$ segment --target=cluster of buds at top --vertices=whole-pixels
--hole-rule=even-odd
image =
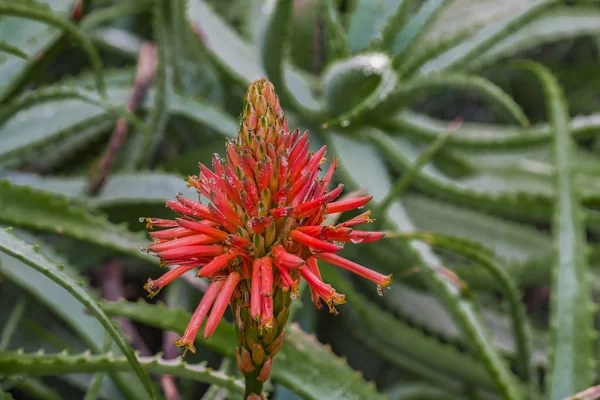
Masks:
[[[273,357],[282,345],[291,300],[295,298],[301,277],[308,283],[314,304],[320,309],[323,301],[333,313],[337,304],[344,303],[344,296],[322,280],[317,260],[344,268],[376,283],[379,291],[391,283],[391,276],[386,276],[337,255],[345,242],[359,243],[380,240],[385,234],[354,229],[358,225],[371,222],[368,211],[334,226],[322,226],[327,215],[361,208],[372,198],[368,196],[336,201],[344,189],[342,184],[329,191],[329,185],[338,163],[334,158],[321,178],[319,172],[325,160],[326,146],[315,152],[309,151],[308,132],[290,131],[272,84],[263,78],[251,84],[245,97],[238,138],[227,141],[225,157],[213,156],[212,169],[200,163],[200,175],[188,177],[188,184],[210,201],[205,204],[188,199],[179,194],[174,201],[167,201],[167,206],[181,216],[172,220],[147,218],[148,227],[167,228],[149,233],[154,242],[147,248],[160,258],[162,265],[173,268],[159,278],[148,281],[146,288],[152,296],[177,277],[197,267],[197,277],[209,278],[211,282],[182,337],[174,343],[194,352],[194,341],[204,319],[208,316],[203,335],[207,339],[215,330],[227,307],[231,306],[240,337],[238,364],[245,375],[263,382],[268,377]]]

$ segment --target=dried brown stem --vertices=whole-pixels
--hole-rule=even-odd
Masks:
[[[135,81],[127,106],[128,111],[132,113],[136,111],[147,91],[156,73],[158,59],[155,45],[146,41],[142,46],[139,54]],[[116,158],[118,151],[125,141],[128,125],[127,120],[120,118],[117,122],[105,152],[100,162],[96,165],[91,174],[88,185],[88,193],[94,195],[98,193],[105,183]]]

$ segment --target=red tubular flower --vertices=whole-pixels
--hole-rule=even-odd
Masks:
[[[260,396],[260,388],[269,375],[273,357],[282,346],[291,301],[295,298],[300,278],[308,282],[314,304],[319,308],[324,301],[335,314],[335,305],[344,303],[344,296],[322,280],[317,259],[346,269],[377,284],[379,290],[390,285],[391,278],[336,255],[342,248],[339,242],[368,242],[381,239],[385,234],[352,229],[357,225],[371,222],[370,213],[366,212],[338,225],[321,226],[327,215],[361,208],[371,200],[371,196],[335,201],[343,192],[343,185],[328,189],[338,162],[335,158],[320,179],[318,175],[326,156],[326,146],[313,153],[309,151],[308,132],[290,131],[272,84],[263,79],[251,83],[245,98],[238,137],[227,141],[224,158],[214,155],[211,168],[200,164],[200,175],[187,178],[188,185],[210,200],[207,205],[187,199],[180,194],[165,204],[180,217],[169,220],[154,218],[143,219],[149,228],[162,229],[149,233],[153,242],[147,249],[159,256],[162,265],[170,265],[174,268],[156,280],[149,280],[146,287],[152,296],[174,279],[198,267],[197,275],[212,281],[182,337],[175,344],[193,352],[193,343],[205,317],[209,314],[204,330],[205,339],[213,334],[228,305],[231,306],[239,337],[239,346],[236,352],[239,368],[246,377],[247,387],[245,398]]]

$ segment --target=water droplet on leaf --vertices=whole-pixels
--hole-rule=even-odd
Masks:
[[[342,122],[341,120],[340,126],[344,128],[349,127],[351,123],[350,120],[343,120]]]

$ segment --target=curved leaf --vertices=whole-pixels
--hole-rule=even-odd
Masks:
[[[11,46],[19,49],[27,55],[27,61],[20,57],[6,56],[0,53],[0,104],[22,86],[40,60],[39,55],[41,54],[61,37],[61,32],[57,27],[48,25],[38,21],[10,16],[5,16],[0,21],[0,37],[9,42]],[[73,4],[73,0],[53,0],[46,2],[56,15],[66,17]]]
[[[117,174],[111,175],[100,193],[95,196],[88,196],[86,189],[88,183],[86,178],[65,178],[47,177],[26,173],[13,172],[5,175],[14,185],[27,186],[33,189],[81,200],[87,204],[100,207],[108,207],[121,205],[154,204],[162,204],[167,200],[173,198],[178,192],[183,192],[185,197],[192,199],[197,199],[197,194],[195,190],[186,189],[185,177],[161,173],[147,173]]]
[[[318,400],[338,393],[341,399],[379,399],[384,398],[375,391],[374,385],[366,383],[358,372],[352,370],[344,361],[333,354],[329,348],[321,344],[313,337],[306,334],[294,323],[286,328],[285,344],[275,360],[275,365],[271,372],[273,380],[293,390],[304,398]],[[101,306],[109,315],[122,316],[138,322],[162,329],[180,332],[184,331],[192,314],[179,309],[173,310],[162,306],[153,306],[144,302],[136,303],[121,302],[117,303],[105,303]],[[237,338],[233,325],[222,321],[213,336],[208,340],[201,339],[200,335],[196,337],[196,343],[210,348],[222,354],[234,357]]]
[[[489,338],[487,333],[473,304],[464,297],[461,290],[435,272],[442,263],[429,246],[422,243],[414,243],[402,249],[411,255],[410,265],[418,265],[424,268],[426,282],[432,291],[436,293],[447,306],[451,314],[464,334],[476,350],[484,365],[496,384],[499,391],[507,398],[522,398],[521,390],[513,375],[509,371]],[[355,187],[359,185],[370,190],[376,201],[380,201],[390,187],[389,179],[383,161],[374,152],[357,142],[346,139],[334,134],[331,138],[335,153],[341,156],[341,169],[345,177],[345,182],[350,183],[354,182]],[[407,232],[413,231],[414,227],[400,204],[396,202],[391,206],[386,219],[386,228]],[[378,171],[365,176],[364,168],[358,163],[343,163],[344,160],[360,159],[352,156],[357,153],[362,161]]]
[[[321,268],[324,281],[330,284],[340,292],[345,294],[349,307],[340,306],[340,316],[347,329],[362,342],[366,344],[370,349],[394,365],[441,384],[447,387],[454,379],[481,388],[494,391],[496,387],[493,381],[479,360],[467,353],[463,353],[454,347],[443,343],[434,338],[429,336],[387,313],[384,312],[354,289],[340,274],[336,269],[328,268]],[[391,287],[394,292],[399,288]],[[457,369],[456,365],[461,365],[461,369]]]
[[[543,15],[519,29],[468,63],[468,69],[481,69],[494,63],[499,60],[542,45],[560,40],[571,39],[582,36],[591,36],[600,34],[600,11],[594,8],[578,7],[570,7],[566,8],[559,8]]]
[[[73,301],[73,296],[65,289],[46,276],[29,267],[22,262],[5,254],[0,252],[0,271],[3,277],[22,288],[53,312],[52,316],[58,316],[57,324],[65,324],[80,336],[86,346],[96,352],[101,351],[102,343],[106,335],[102,326],[80,303]],[[42,253],[55,264],[64,266],[64,272],[77,281],[84,290],[93,295],[93,289],[87,286],[77,270],[68,265],[63,265],[63,260],[46,246],[41,246]],[[111,378],[128,397],[132,399],[132,392],[144,390],[139,380],[132,380],[131,376],[120,374],[111,374]],[[38,239],[33,236],[19,232],[19,237],[30,242]],[[56,349],[71,347],[58,343],[52,346]],[[72,344],[71,338],[68,343]]]
[[[226,137],[237,137],[238,127],[238,122],[231,116],[220,109],[215,105],[180,94],[176,92],[172,92],[169,96],[168,106],[170,115],[183,116],[193,121],[207,126]]]
[[[111,353],[97,354],[84,353],[80,354],[71,354],[65,353],[55,354],[25,353],[21,351],[0,353],[0,372],[11,375],[23,373],[32,376],[53,376],[77,373],[94,373],[108,370],[113,371],[131,371],[131,366],[127,358],[116,356]],[[145,372],[151,374],[171,375],[179,378],[214,384],[224,387],[238,395],[243,394],[244,387],[242,382],[219,371],[215,371],[202,364],[189,365],[180,358],[167,360],[159,356],[145,357],[140,356],[136,359]]]
[[[29,245],[16,237],[7,230],[0,230],[0,250],[5,253],[19,260],[45,275],[65,289],[91,312],[111,336],[115,342],[123,352],[126,357],[128,362],[135,373],[139,376],[151,397],[155,399],[153,388],[148,377],[139,364],[133,351],[129,344],[112,322],[101,309],[96,302],[77,282],[67,275],[56,265],[43,256],[39,250],[39,247]]]
[[[471,260],[485,269],[498,280],[509,302],[512,321],[512,326],[517,347],[517,359],[519,363],[519,372],[523,381],[528,382],[532,379],[533,372],[531,359],[532,355],[530,334],[525,315],[525,309],[520,299],[521,295],[514,281],[503,266],[496,262],[492,252],[478,243],[455,238],[455,237],[428,232],[411,232],[397,234],[391,233],[385,236],[391,238],[396,237],[419,240],[429,244],[447,249]]]
[[[442,9],[451,2],[440,0],[427,0],[422,5],[416,14],[415,14],[395,37],[389,49],[392,57],[394,57],[394,64],[398,66],[398,60],[417,43],[417,39],[421,36],[428,25],[433,22],[435,18]]]
[[[10,225],[36,230],[56,233],[111,249],[152,263],[158,263],[157,259],[141,252],[140,248],[144,246],[145,242],[142,237],[131,233],[125,227],[112,224],[107,221],[105,217],[92,214],[81,206],[72,204],[64,197],[54,195],[25,186],[12,185],[8,180],[0,180],[0,222]]]
[[[348,43],[352,52],[358,52],[366,50],[376,41],[383,38],[384,23],[387,16],[390,20],[386,26],[391,25],[398,25],[402,26],[401,15],[396,18],[392,18],[395,15],[393,2],[382,0],[359,0],[354,2],[354,6],[350,14],[347,38]],[[400,8],[404,8],[411,1],[400,0],[395,7]],[[390,36],[393,32],[388,33]]]
[[[57,133],[60,133],[73,124],[98,115],[102,112],[108,112],[113,113],[126,120],[147,135],[151,134],[149,128],[136,116],[123,107],[115,105],[111,102],[100,99],[94,93],[65,86],[66,87],[46,87],[25,95],[2,108],[0,112],[0,123],[2,127],[0,134],[0,155],[9,155],[25,151],[23,148],[32,145],[39,146],[56,138]],[[64,107],[69,108],[74,105],[73,98],[87,103],[89,107],[81,107],[82,113],[82,118],[71,118],[59,120],[53,119],[55,110]],[[46,130],[38,130],[31,127],[42,123],[47,120],[54,120],[51,129],[52,135]],[[29,109],[33,105],[50,101],[51,100],[58,100],[68,103],[59,105],[55,102]],[[24,127],[31,136],[17,134],[14,130]],[[115,92],[115,97],[124,94]]]
[[[214,57],[232,76],[245,85],[256,79],[267,76],[260,62],[258,49],[252,44],[244,41],[203,0],[190,0],[188,7],[188,18],[206,46]],[[311,84],[307,77],[287,66],[284,76],[290,90],[296,97],[299,103],[311,110],[320,110],[320,105],[311,92]]]
[[[80,42],[82,49],[87,55],[95,73],[96,84],[98,92],[102,95],[106,95],[106,87],[103,76],[102,66],[102,62],[95,47],[87,35],[80,30],[76,25],[57,14],[51,8],[35,2],[14,2],[0,1],[0,15],[10,15],[28,18],[60,27]]]
[[[295,109],[303,106],[294,98],[294,94],[290,91],[285,80],[284,59],[284,55],[288,49],[294,14],[294,0],[276,0],[268,18],[260,45],[260,50],[263,68],[264,68],[268,78],[277,90],[277,93],[283,106],[293,105]]]
[[[522,125],[527,126],[529,122],[521,107],[506,93],[492,82],[479,76],[459,73],[443,73],[441,74],[430,74],[424,77],[420,77],[401,83],[385,97],[381,97],[378,102],[372,102],[366,110],[368,117],[376,120],[383,117],[389,116],[401,108],[410,106],[421,99],[423,95],[433,93],[441,89],[454,88],[464,90],[475,90],[489,101],[497,104]]]
[[[529,2],[517,12],[510,13],[506,18],[503,18],[490,24],[476,34],[469,40],[458,45],[423,65],[418,71],[422,74],[432,73],[459,67],[478,57],[482,53],[518,29],[537,17],[549,8],[559,2],[558,0],[537,0]]]
[[[338,125],[346,127],[374,104],[378,103],[382,98],[386,98],[397,84],[397,76],[391,65],[391,61],[384,53],[370,53],[355,56],[346,60],[339,61],[330,65],[323,75],[322,79],[324,90],[324,97],[331,112],[335,114],[342,114],[324,123],[323,127]]]
[[[443,197],[449,199],[457,204],[464,204],[476,208],[484,209],[494,213],[528,221],[549,221],[551,212],[551,203],[554,197],[550,182],[545,178],[533,180],[531,173],[520,176],[504,176],[485,172],[460,179],[450,179],[430,164],[420,170],[419,177],[414,183],[418,188],[437,197]],[[401,137],[391,138],[376,129],[365,132],[372,142],[390,162],[393,168],[400,172],[410,167],[418,157],[419,151],[413,142]],[[596,229],[600,220],[594,213],[589,213],[588,225]],[[598,200],[598,193],[588,193],[584,199],[592,204],[596,204]],[[507,207],[508,203],[513,206]]]
[[[573,153],[574,145],[569,133],[569,115],[562,91],[555,77],[545,67],[532,62],[522,64],[524,68],[530,70],[540,79],[546,99],[547,113],[554,132],[553,148],[555,168],[556,199],[554,203],[553,226],[554,247],[557,252],[557,262],[555,279],[553,285],[551,309],[553,334],[553,353],[550,358],[549,379],[547,383],[550,399],[559,400],[579,392],[592,385],[594,378],[594,347],[595,339],[593,305],[590,281],[590,276],[585,253],[586,249],[585,228],[582,218],[581,202],[575,185]]]
[[[24,60],[28,60],[29,56],[23,51],[17,47],[11,45],[5,41],[0,41],[0,52],[2,52],[13,56],[18,57]]]
[[[550,141],[552,136],[550,127],[546,124],[540,124],[527,128],[510,127],[478,123],[472,123],[466,122],[448,139],[448,143],[462,147],[466,146],[476,148],[491,149],[521,147],[529,146]],[[380,122],[381,126],[392,132],[412,134],[417,137],[432,140],[446,133],[449,122],[432,118],[426,115],[408,111],[402,111],[391,119]],[[583,139],[593,136],[600,131],[600,114],[593,114],[588,116],[577,116],[571,120],[571,133],[575,139]]]

